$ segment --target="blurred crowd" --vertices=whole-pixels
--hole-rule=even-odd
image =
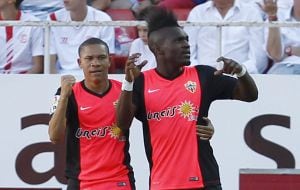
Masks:
[[[53,0],[49,1],[43,0],[1,0],[0,5],[0,21],[58,21],[89,21],[144,20],[147,14],[147,6],[162,6],[173,10],[180,20],[187,21],[216,22],[235,22],[239,21],[260,22],[300,22],[300,0],[173,0]],[[221,55],[233,59],[244,65],[251,74],[300,74],[300,29],[296,27],[246,27],[242,26],[232,27],[223,27],[220,37],[218,27],[210,26],[194,26],[192,27],[184,27],[184,31],[188,34],[191,52],[191,65],[203,64],[218,68],[222,66],[215,60]],[[93,37],[99,38],[106,42],[109,46],[112,62],[110,73],[122,73],[124,64],[128,56],[134,53],[141,53],[140,60],[149,60],[143,70],[151,69],[156,67],[156,61],[147,44],[147,26],[139,25],[135,27],[88,26],[77,26],[51,27],[50,44],[50,73],[70,74],[81,75],[82,73],[77,63],[78,55],[77,49],[80,44],[87,39]],[[44,31],[42,27],[28,26],[0,26],[0,74],[44,73]]]

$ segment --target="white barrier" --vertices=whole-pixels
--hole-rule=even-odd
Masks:
[[[216,130],[215,134],[211,141],[214,148],[215,155],[220,167],[221,179],[224,190],[238,190],[239,170],[245,168],[275,169],[280,166],[300,169],[300,143],[299,139],[300,133],[300,119],[299,115],[300,109],[300,76],[254,75],[255,80],[259,88],[259,99],[253,103],[245,103],[237,101],[218,101],[213,104],[208,115],[212,121]],[[54,152],[44,152],[50,149],[47,131],[48,127],[46,121],[50,108],[52,97],[59,85],[61,78],[57,75],[0,75],[0,84],[1,88],[0,99],[1,110],[0,115],[1,136],[0,141],[0,188],[43,188],[66,188],[61,182],[61,177],[55,172],[62,169],[60,163],[65,160],[54,158]],[[141,127],[139,122],[135,121],[132,127],[130,136],[131,146],[130,150],[136,179],[137,190],[146,190],[148,186],[148,166],[144,151]],[[123,79],[124,75],[110,75],[110,78]],[[52,170],[55,164],[56,169]],[[30,178],[31,174],[36,175]]]
[[[45,30],[44,36],[45,42],[44,73],[49,74],[50,72],[50,57],[49,53],[50,39],[50,33],[51,35],[50,29],[51,27],[72,26],[129,26],[146,25],[146,22],[142,21],[93,21],[81,22],[71,21],[67,22],[55,21],[0,21],[0,27],[3,26],[36,26],[43,27]],[[238,26],[253,27],[300,27],[300,22],[282,22],[278,21],[274,22],[243,22],[239,21],[233,22],[235,21],[217,22],[200,22],[192,21],[194,22],[184,21],[179,21],[180,26],[214,26],[219,28],[218,40],[220,56],[221,56],[222,38],[222,28],[231,26],[232,27]]]

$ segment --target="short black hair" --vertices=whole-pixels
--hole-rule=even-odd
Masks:
[[[150,6],[146,14],[145,19],[148,25],[148,35],[149,37],[151,33],[162,28],[169,27],[180,27],[177,21],[177,18],[175,14],[171,10],[164,7],[156,6]]]
[[[15,5],[16,8],[19,9],[20,5],[21,4],[23,0],[16,0]]]
[[[107,44],[107,43],[102,40],[98,38],[96,38],[92,37],[94,38],[90,38],[86,40],[82,43],[80,45],[78,49],[78,53],[80,58],[80,54],[83,48],[89,45],[104,45],[106,47],[108,55],[109,53],[109,48]]]

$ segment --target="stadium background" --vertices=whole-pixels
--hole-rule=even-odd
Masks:
[[[300,189],[299,177],[300,145],[299,137],[300,133],[299,101],[300,93],[300,76],[260,75],[253,75],[259,89],[259,99],[253,103],[244,103],[237,101],[218,101],[213,104],[209,113],[216,130],[215,134],[211,141],[217,159],[220,167],[221,177],[224,190],[235,190],[240,189],[239,176],[240,169],[260,169],[273,170],[279,168],[288,168],[293,170],[283,170],[279,181],[265,176],[255,182],[271,181],[271,187],[262,189],[267,190],[285,189],[292,190]],[[61,183],[63,179],[63,167],[64,157],[59,150],[50,143],[47,132],[48,128],[47,124],[49,116],[48,116],[53,96],[60,82],[60,75],[0,75],[0,84],[1,88],[0,99],[1,130],[0,147],[1,152],[0,161],[0,188],[32,188],[42,189],[51,188],[64,189],[65,185]],[[146,190],[148,186],[148,166],[144,152],[141,126],[139,122],[135,121],[131,129],[131,149],[132,163],[135,173],[137,190]],[[120,75],[109,75],[112,79],[122,80],[124,76]],[[286,182],[284,177],[286,172],[294,173]],[[288,188],[281,188],[280,184],[290,184]],[[81,81],[81,76],[76,78]]]

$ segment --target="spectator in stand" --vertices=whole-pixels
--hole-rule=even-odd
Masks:
[[[268,31],[267,35],[266,48],[269,55],[274,61],[274,65],[270,69],[267,74],[300,74],[300,42],[299,35],[300,37],[300,32],[299,28],[293,27],[284,27],[280,28],[276,27],[271,27],[267,29]],[[288,9],[278,9],[276,1],[270,0],[264,0],[264,4],[261,4],[262,9],[268,16],[269,21],[300,22],[300,0],[294,0],[293,6]]]
[[[49,14],[62,8],[63,8],[63,0],[24,0],[21,4],[20,9],[26,13],[29,13],[34,15],[42,20],[46,20],[46,19],[48,15]]]
[[[122,73],[125,62],[129,54],[129,50],[133,40],[137,38],[136,26],[127,27],[125,26],[117,26],[114,28],[115,32],[115,48],[114,55],[112,58],[112,66],[110,67],[110,71],[114,73]],[[128,0],[118,1],[113,0],[113,1],[92,0],[93,3],[91,4],[94,8],[99,9],[99,5],[98,7],[97,4],[107,4],[104,6],[106,6],[105,10],[108,15],[110,15],[113,21],[118,21],[123,20],[121,21],[135,20],[135,17],[134,12],[130,9],[133,4],[134,3]]]
[[[154,55],[150,49],[149,50],[148,41],[148,27],[143,25],[138,25],[137,28],[139,37],[132,42],[129,53],[130,56],[134,54],[139,53],[140,55],[139,60],[147,60],[147,64],[143,67],[142,66],[142,71],[145,71],[156,67],[156,61]],[[138,13],[137,20],[141,21],[145,20],[145,17],[148,13],[149,9],[147,8]],[[141,63],[140,61],[139,65]]]
[[[50,47],[51,61],[51,73],[71,74],[76,75],[82,75],[82,71],[77,62],[77,58],[76,51],[80,44],[87,39],[93,37],[100,38],[108,44],[110,49],[113,54],[114,52],[114,40],[115,42],[114,27],[100,26],[102,27],[94,26],[85,27],[83,26],[75,26],[69,27],[51,27],[51,38],[52,36]],[[102,11],[98,10],[87,5],[87,0],[64,0],[64,4],[65,8],[59,10],[49,15],[48,20],[67,21],[111,21],[111,17],[106,13]]]
[[[19,26],[18,27],[12,26],[7,26],[3,27],[0,27],[0,74],[6,74],[43,73],[43,32],[42,28],[37,27],[25,26],[27,27]],[[0,21],[4,20],[15,21],[38,21],[40,20],[32,15],[27,14],[19,10],[19,7],[22,0],[17,0],[13,1],[9,0],[0,0]]]
[[[192,65],[209,65],[217,68],[219,64],[215,61],[220,55],[231,58],[244,65],[247,69],[249,73],[262,73],[267,67],[267,57],[262,44],[264,43],[264,32],[262,27],[223,27],[222,32],[222,45],[220,48],[218,37],[219,31],[217,27],[204,27],[184,27],[189,36],[189,41],[191,48],[191,57]],[[253,6],[246,6],[246,4],[242,3],[238,0],[213,0],[197,6],[192,9],[188,17],[187,21],[220,22],[248,21],[259,22],[263,20],[257,8]]]

